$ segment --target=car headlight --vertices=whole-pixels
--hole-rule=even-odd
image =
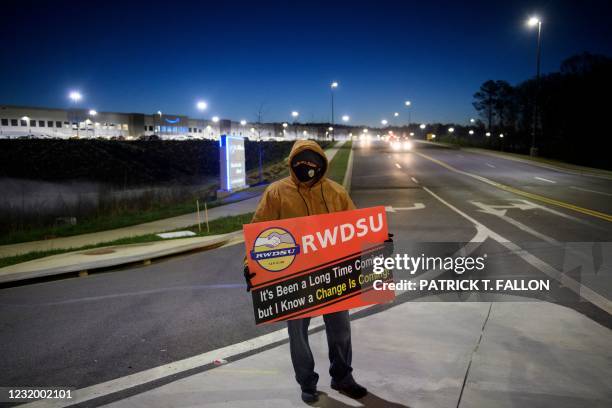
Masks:
[[[403,149],[406,150],[410,150],[414,147],[413,146],[412,142],[408,141],[407,141],[403,143]]]

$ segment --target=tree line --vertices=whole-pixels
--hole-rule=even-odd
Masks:
[[[480,116],[479,126],[489,132],[491,136],[483,136],[484,132],[478,132],[478,136],[460,141],[465,144],[496,148],[519,153],[528,154],[535,135],[535,144],[541,156],[594,167],[612,168],[608,139],[610,133],[606,119],[609,109],[609,99],[612,94],[612,58],[588,53],[583,53],[568,58],[562,62],[559,71],[542,75],[539,80],[532,78],[513,86],[505,80],[487,80],[474,95],[473,105]],[[502,140],[498,139],[499,134],[505,135]]]

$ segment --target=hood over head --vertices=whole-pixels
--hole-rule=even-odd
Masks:
[[[299,140],[294,143],[289,156],[289,167],[292,181],[297,185],[302,184],[312,186],[319,182],[326,175],[328,168],[328,161],[324,151],[315,141],[309,140]],[[320,166],[321,168],[309,174],[313,174],[312,180],[301,181],[300,178],[305,179],[304,171],[308,172],[311,167],[315,169]],[[304,167],[305,164],[310,167]]]

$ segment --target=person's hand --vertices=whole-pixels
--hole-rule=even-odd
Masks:
[[[394,242],[392,238],[393,238],[394,234],[389,233],[388,235],[388,239],[384,241],[384,245],[383,252],[385,258],[390,257],[393,255],[394,251]]]
[[[250,271],[248,267],[249,266],[245,264],[244,267],[244,277],[246,281],[247,285],[247,287],[246,289],[248,293],[252,288],[252,284],[251,279],[256,276],[256,273],[250,273]]]

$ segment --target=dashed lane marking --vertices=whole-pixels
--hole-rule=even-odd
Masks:
[[[550,180],[545,178],[539,177],[535,176],[537,177],[534,177],[535,179],[546,182],[551,183],[556,183],[556,181]]]
[[[603,195],[608,196],[612,196],[612,194],[604,192],[588,189],[583,188],[574,186],[570,186],[571,189],[587,192]]]

